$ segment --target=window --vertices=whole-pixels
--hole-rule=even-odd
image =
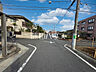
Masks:
[[[81,27],[81,30],[85,30],[85,28],[83,27]]]
[[[95,19],[90,19],[89,18],[88,23],[94,23]]]
[[[25,22],[22,22],[22,27],[26,27],[26,26]]]
[[[83,21],[82,24],[85,24],[87,22]]]
[[[79,27],[79,24],[76,26]]]
[[[11,22],[16,22],[16,20],[12,19],[11,18]]]
[[[92,37],[92,34],[87,34],[88,37]]]
[[[88,31],[93,30],[93,26],[88,26],[87,30],[88,28]]]

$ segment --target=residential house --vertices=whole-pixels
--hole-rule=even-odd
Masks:
[[[87,33],[87,36],[85,36],[89,39],[92,39],[93,37],[96,38],[96,15],[95,15],[93,16],[92,16],[83,20],[79,21],[78,26],[78,31],[82,32]]]
[[[27,25],[26,25],[29,21],[29,23],[33,23],[32,22],[23,16],[19,15],[7,15],[12,18],[8,18],[7,16],[6,23],[8,29],[15,30],[17,32],[21,31],[22,30],[26,31],[25,30],[27,29]],[[0,27],[1,25],[1,17],[0,19]]]
[[[65,38],[63,39],[67,38],[67,34],[64,33],[66,32],[58,32],[58,37],[61,38]]]

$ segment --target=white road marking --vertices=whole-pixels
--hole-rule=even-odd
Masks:
[[[51,41],[50,40],[51,45],[53,43],[56,43]]]
[[[96,70],[96,67],[91,64],[80,56],[73,51],[67,47],[65,46],[68,44],[65,44],[64,47],[76,56],[88,65],[95,70]]]
[[[37,47],[33,45],[29,44],[27,45],[34,47],[34,50],[33,51],[30,55],[22,65],[17,72],[21,72],[30,59],[33,55],[37,49]]]

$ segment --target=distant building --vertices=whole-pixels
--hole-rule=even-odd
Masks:
[[[67,34],[63,33],[65,32],[59,32],[58,30],[58,38],[65,38],[63,39],[67,38]]]
[[[96,39],[96,15],[93,16],[88,18],[87,18],[83,20],[79,21],[78,26],[78,31],[82,32],[86,32],[87,34],[87,38],[89,39],[93,37],[95,37]]]
[[[56,31],[49,31],[49,33],[51,37],[52,38],[56,38],[57,40],[58,36],[58,32]]]

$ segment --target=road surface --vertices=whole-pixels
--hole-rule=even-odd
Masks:
[[[45,40],[38,40],[22,39],[18,39],[17,41],[22,44],[28,47],[29,49],[29,51],[28,51],[21,57],[10,66],[3,72],[17,72],[22,65],[26,60],[32,52],[35,49],[27,44],[31,44],[37,47],[37,49],[33,56],[32,56],[28,62],[22,70],[21,72],[96,72],[96,71],[89,66],[73,54],[65,48],[64,49],[64,44],[68,43],[70,42],[58,40],[53,40],[49,39]]]

